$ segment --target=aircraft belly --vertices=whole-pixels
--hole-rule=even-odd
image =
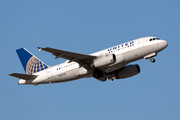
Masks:
[[[53,77],[50,81],[52,83],[61,82],[65,82],[75,80],[81,78],[77,76],[76,73],[77,73],[79,69],[75,69],[75,70],[64,72]]]

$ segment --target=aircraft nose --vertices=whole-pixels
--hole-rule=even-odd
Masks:
[[[165,49],[168,45],[168,42],[164,40],[160,40],[159,45],[159,50],[161,51]]]
[[[168,42],[164,40],[162,40],[161,45],[164,49],[165,48],[168,46]]]

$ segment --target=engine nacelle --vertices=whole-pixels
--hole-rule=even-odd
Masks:
[[[119,70],[115,73],[115,78],[117,79],[121,79],[131,77],[140,73],[140,69],[139,65],[135,64],[136,65],[130,65],[126,66]]]
[[[93,77],[101,81],[103,81],[107,80],[105,74],[106,73],[98,69],[95,69],[93,72]]]
[[[116,62],[116,56],[113,54],[109,54],[101,57],[96,58],[93,63],[92,65],[97,68],[105,66],[112,64]]]
[[[80,77],[84,76],[88,76],[88,75],[93,73],[93,71],[92,70],[88,70],[84,68],[82,68],[75,74],[78,76],[82,76]]]

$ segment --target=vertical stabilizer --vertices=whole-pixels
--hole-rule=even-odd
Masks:
[[[43,70],[49,67],[49,66],[44,63],[40,60],[27,50],[24,48],[19,48],[21,49],[17,49],[16,51],[21,62],[24,69],[27,75],[28,74],[32,74]]]

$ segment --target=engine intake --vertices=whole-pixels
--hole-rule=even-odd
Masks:
[[[109,55],[102,56],[95,59],[92,65],[93,66],[97,68],[106,66],[112,64],[116,62],[116,56],[113,54],[107,54]]]
[[[140,69],[139,65],[135,64],[136,65],[130,65],[126,66],[121,69],[117,71],[116,70],[115,77],[117,79],[121,79],[131,77],[140,73]]]

